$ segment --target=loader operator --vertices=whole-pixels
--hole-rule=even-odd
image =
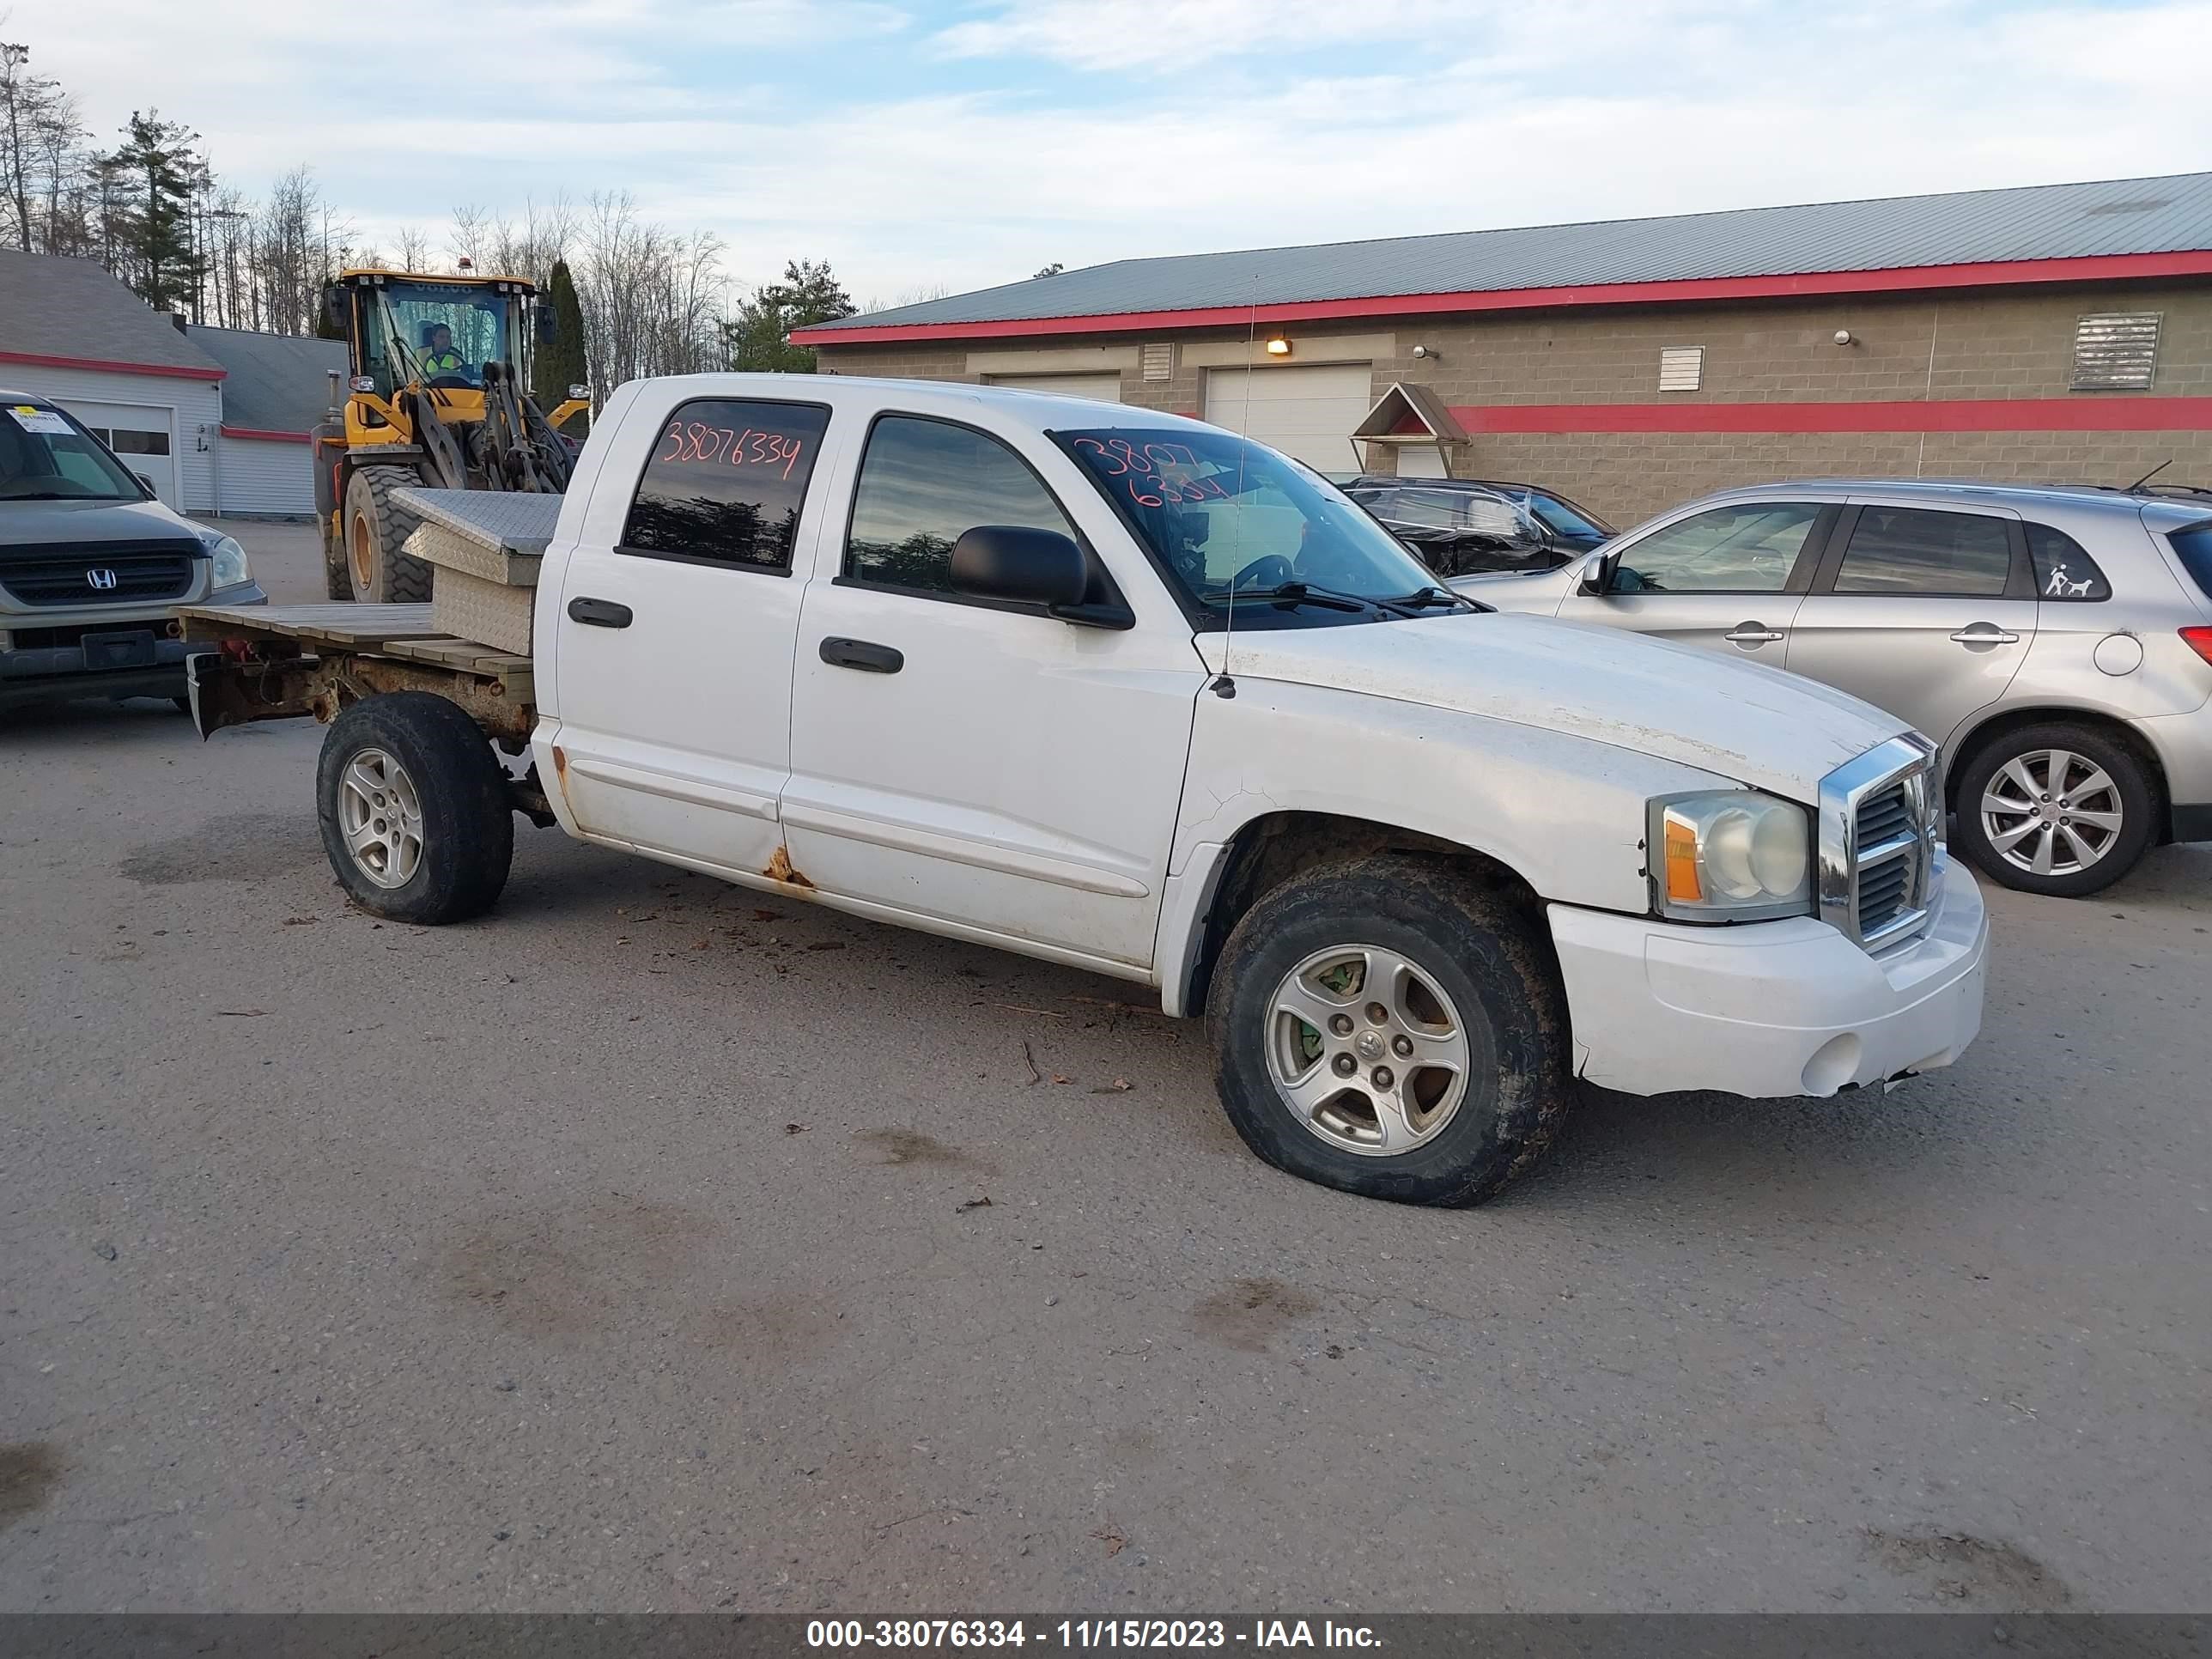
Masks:
[[[422,368],[426,378],[444,375],[465,375],[467,370],[462,356],[453,347],[451,329],[446,325],[434,323],[425,331],[424,354]]]

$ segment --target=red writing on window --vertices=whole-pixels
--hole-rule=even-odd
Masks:
[[[653,457],[655,464],[695,464],[734,467],[764,466],[777,470],[781,477],[788,478],[804,449],[803,437],[750,428],[723,428],[678,419],[672,421],[664,434],[664,450]]]
[[[1084,437],[1074,440],[1074,447],[1097,458],[1096,469],[1105,477],[1117,480],[1128,498],[1138,507],[1151,507],[1228,498],[1228,493],[1213,477],[1195,477],[1200,463],[1194,452],[1181,444],[1154,441],[1138,446],[1127,440]]]

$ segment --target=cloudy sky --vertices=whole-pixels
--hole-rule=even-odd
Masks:
[[[463,204],[518,213],[526,198],[628,189],[654,217],[721,235],[732,276],[758,281],[796,255],[830,258],[855,295],[891,299],[922,288],[968,289],[1118,257],[2212,168],[2212,110],[2198,74],[2212,47],[2212,0],[2058,5],[1936,0],[0,0],[5,33],[75,91],[100,135],[149,104],[198,128],[219,172],[251,192],[301,161],[367,235],[389,249],[401,222],[441,229]]]

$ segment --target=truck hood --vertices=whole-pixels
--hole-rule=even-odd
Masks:
[[[1621,631],[1527,614],[1450,615],[1399,622],[1237,632],[1227,650],[1233,678],[1297,683],[1432,707],[1559,732],[1666,758],[1808,805],[1817,803],[1819,781],[1839,765],[1908,729],[1905,723],[1858,699],[1803,678]],[[1223,635],[1198,635],[1199,652],[1211,671],[1222,672]]]
[[[159,501],[34,501],[0,500],[0,548],[58,543],[96,543],[128,540],[199,539],[192,526]]]

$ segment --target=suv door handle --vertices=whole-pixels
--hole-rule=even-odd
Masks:
[[[898,672],[903,667],[903,653],[894,647],[859,640],[840,637],[827,637],[819,643],[818,654],[823,663],[869,672],[887,674]]]
[[[1783,632],[1769,629],[1761,622],[1751,620],[1741,623],[1733,630],[1723,636],[1728,641],[1740,646],[1747,647],[1782,641],[1786,636]]]
[[[633,620],[633,612],[629,606],[615,602],[580,596],[569,600],[567,609],[568,616],[574,621],[582,624],[617,629],[628,628]]]
[[[2017,643],[2020,636],[2016,633],[2003,629],[1992,623],[1977,623],[1948,636],[1954,641],[1968,647]]]

